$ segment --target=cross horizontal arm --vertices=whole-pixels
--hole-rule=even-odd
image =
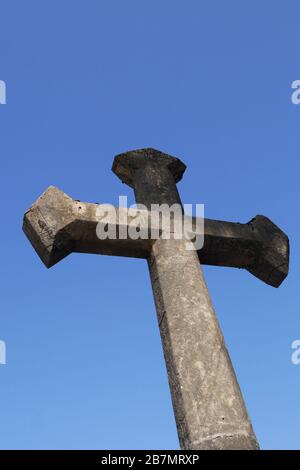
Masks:
[[[97,225],[101,221],[99,208],[103,205],[83,202],[71,198],[54,186],[50,186],[24,215],[23,230],[46,267],[49,268],[73,252],[131,257],[146,258],[149,248],[150,240],[133,240],[128,237],[124,239],[109,239],[101,240],[97,235]],[[134,218],[125,208],[115,208],[118,222],[122,218],[122,214],[126,211],[127,221],[126,226],[121,228],[121,224],[115,222],[115,218],[105,217],[105,224],[109,231],[109,225],[116,229],[117,235],[121,229],[126,231],[128,223],[131,223]]]
[[[149,237],[133,239],[128,236],[129,227],[138,224],[143,232],[143,225],[150,227],[150,211],[144,221],[136,217],[139,211],[123,208],[115,208],[116,218],[105,211],[105,205],[88,203],[74,200],[54,186],[50,186],[24,215],[23,229],[39,256],[48,268],[52,266],[72,252],[88,253],[143,258],[148,258],[153,244],[153,240],[149,230]],[[289,244],[287,236],[274,224],[267,218],[263,216],[258,216],[245,224],[227,222],[208,219],[204,220],[204,245],[198,252],[199,261],[203,264],[244,268],[268,284],[278,287],[286,276],[288,272],[289,254]],[[115,230],[116,238],[99,239],[96,228],[99,222],[104,224],[107,232]],[[193,224],[193,233],[197,234],[197,226],[195,218]],[[158,224],[157,229],[162,234],[161,228]],[[101,214],[106,213],[105,218],[101,218]]]
[[[233,267],[246,269],[255,276],[266,283],[274,287],[279,287],[288,274],[289,266],[289,240],[286,234],[268,218],[258,214],[255,218],[244,224],[205,219],[204,224],[204,244],[202,249],[198,251],[198,257],[202,264]]]

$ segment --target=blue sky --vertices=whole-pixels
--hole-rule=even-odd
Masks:
[[[33,0],[1,0],[0,77],[7,84],[7,105],[0,105],[1,194],[1,260],[0,337],[7,345],[7,365],[0,365],[0,445],[2,449],[177,449],[178,442],[146,262],[141,260],[73,254],[48,271],[43,265],[21,231],[23,213],[50,184],[56,185],[74,198],[92,202],[117,203],[119,195],[126,195],[134,202],[132,191],[110,171],[114,155],[126,150],[151,146],[180,157],[188,166],[179,188],[184,203],[204,203],[206,217],[247,223],[256,213],[268,216],[290,236],[291,262],[289,277],[278,290],[268,286],[244,271],[217,267],[204,267],[205,275],[254,428],[263,449],[300,449],[299,402],[300,367],[291,364],[291,342],[300,338],[299,279],[299,169],[300,106],[291,104],[291,82],[300,78],[299,46],[299,2],[278,0],[159,1]]]

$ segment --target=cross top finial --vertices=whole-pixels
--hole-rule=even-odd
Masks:
[[[179,158],[171,156],[153,148],[144,148],[130,151],[115,156],[112,168],[112,171],[125,183],[131,187],[133,187],[135,174],[137,170],[148,164],[155,166],[162,169],[167,168],[171,173],[176,183],[181,180],[186,167],[186,166]]]

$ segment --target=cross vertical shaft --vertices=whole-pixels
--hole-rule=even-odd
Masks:
[[[148,259],[148,263],[171,393],[180,443],[182,449],[257,449],[258,445],[246,409],[241,393],[208,292],[200,266],[196,251],[187,250],[185,240],[171,240],[159,239],[153,243]],[[133,187],[137,203],[143,204],[151,211],[151,204],[182,204],[175,184],[180,177],[178,173],[183,173],[182,162],[159,152],[154,155],[148,150],[131,152],[116,157],[113,169],[119,177]]]
[[[210,299],[196,252],[186,250],[184,240],[159,240],[154,243],[148,263],[166,364],[180,443],[182,449],[257,449],[257,444],[229,356]]]

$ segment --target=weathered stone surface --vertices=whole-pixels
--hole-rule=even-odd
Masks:
[[[136,173],[140,168],[144,168],[150,164],[150,166],[156,166],[159,170],[168,169],[176,182],[180,181],[186,168],[185,164],[180,159],[173,157],[153,148],[146,148],[144,149],[139,149],[120,154],[116,156],[113,163],[112,170],[122,181],[132,187],[136,185],[139,178]]]
[[[96,215],[100,205],[73,200],[55,186],[50,186],[25,214],[23,228],[30,241],[46,266],[50,267],[72,252],[90,253],[143,258],[149,257],[153,240],[130,239],[100,240],[96,235],[96,226],[101,219]],[[288,274],[289,260],[289,244],[288,237],[274,224],[266,217],[258,215],[248,223],[244,224],[205,219],[204,228],[204,246],[198,253],[199,260],[203,264],[244,268],[271,286],[278,287]],[[116,225],[117,236],[126,227],[126,233],[135,218],[137,212],[124,208],[115,208],[117,216],[117,224],[113,219],[105,220],[105,224]],[[140,187],[149,194],[148,187],[151,180],[147,178],[147,184],[141,184],[142,177],[139,181]],[[174,190],[169,196],[172,201],[178,200],[178,192]],[[149,212],[147,227],[151,227],[151,216]],[[119,213],[124,221],[122,226],[119,221]],[[154,180],[154,186],[158,184],[158,180]],[[159,225],[160,233],[163,228]]]
[[[261,280],[274,287],[279,287],[288,274],[289,266],[289,240],[285,233],[276,226],[271,220],[262,215],[258,215],[246,224],[234,223],[205,219],[204,228],[204,244],[202,249],[198,251],[199,260],[204,264],[233,267],[244,268]]]
[[[40,257],[48,268],[72,252],[91,253],[146,258],[148,262],[174,409],[181,447],[185,449],[256,449],[258,446],[217,320],[212,306],[199,263],[245,268],[257,277],[270,285],[278,287],[288,273],[289,255],[289,244],[287,236],[267,218],[259,215],[246,224],[242,224],[204,219],[204,246],[199,252],[186,250],[185,240],[141,239],[132,239],[128,236],[102,240],[98,239],[96,228],[99,222],[109,229],[116,229],[117,234],[128,233],[130,225],[137,223],[137,212],[121,208],[117,209],[117,222],[113,217],[99,218],[99,209],[103,205],[86,203],[74,200],[52,185],[24,215],[23,229]],[[182,204],[175,184],[184,174],[185,166],[180,160],[153,149],[142,149],[120,155],[115,158],[113,170],[121,179],[134,189],[137,202],[145,205],[149,209],[151,204]],[[152,216],[146,211],[146,220]],[[162,237],[162,227],[157,227]]]
[[[159,240],[153,244],[148,262],[168,375],[181,449],[257,449],[258,445],[241,394],[208,293],[200,268],[197,253],[186,249],[185,240]],[[140,167],[131,177],[131,184],[134,188],[136,201],[145,205],[150,209],[150,203],[181,204],[174,177],[163,160],[158,163],[142,157],[142,164],[139,160],[142,153],[130,155],[131,167]],[[129,153],[124,158],[128,161]]]
[[[181,448],[186,449],[256,449],[258,446],[231,363],[209,296],[195,251],[187,251],[183,241],[158,240],[153,246],[149,262],[149,267],[169,380]]]
[[[73,240],[73,235],[70,230],[70,227],[74,221],[73,206],[73,200],[61,191],[52,186],[45,191],[31,208],[25,213],[23,223],[23,229],[41,259],[47,267],[50,267],[72,252],[74,247]]]
[[[279,287],[279,286],[288,274],[289,264],[289,241],[287,236],[269,219],[261,215],[258,215],[248,223],[251,230],[255,235],[256,239],[260,240],[260,249],[256,256],[255,261],[250,267],[247,267],[248,271],[263,281],[275,287]]]
[[[127,237],[123,239],[109,239],[101,240],[97,237],[96,228],[101,219],[98,215],[99,204],[86,203],[72,199],[56,187],[50,186],[24,215],[23,229],[43,263],[49,268],[68,255],[73,252],[90,253],[131,257],[146,258],[150,248],[151,240],[132,240]],[[121,212],[126,212],[125,217],[120,217],[120,220],[127,218],[125,232],[128,231],[128,224],[134,221],[135,212],[116,207],[117,221]],[[115,220],[106,217],[104,224],[115,226]],[[118,234],[123,227],[118,223],[116,229]]]

